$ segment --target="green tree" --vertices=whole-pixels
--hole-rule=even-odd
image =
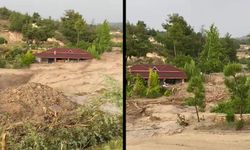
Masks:
[[[34,23],[39,23],[42,19],[39,13],[35,12],[34,12],[31,18],[31,22]]]
[[[196,113],[197,117],[197,121],[200,122],[199,111],[199,109],[202,109],[202,111],[205,107],[205,100],[204,102],[205,94],[205,89],[203,83],[203,78],[199,71],[195,65],[194,61],[191,61],[191,63],[185,66],[188,67],[192,67],[190,68],[186,68],[189,70],[188,73],[190,79],[189,79],[187,91],[194,94],[194,97],[190,97],[188,100],[188,104],[192,106],[195,106]]]
[[[74,44],[75,44],[82,39],[85,35],[86,27],[86,23],[82,16],[77,12],[76,12],[73,10],[67,10],[64,16],[64,17],[61,18],[61,26],[60,30],[66,38],[69,41]]]
[[[6,44],[7,42],[7,40],[5,38],[1,37],[0,38],[0,44]]]
[[[146,87],[144,81],[144,80],[141,76],[137,75],[135,79],[135,81],[134,85],[132,89],[132,95],[143,97],[146,95]]]
[[[101,55],[104,51],[110,50],[111,46],[111,42],[110,29],[108,22],[105,20],[102,25],[98,28],[97,33],[97,37],[95,41],[97,48],[97,49]]]
[[[24,39],[27,43],[33,43],[33,41],[37,44],[39,44],[45,41],[47,41],[48,38],[52,38],[55,34],[55,30],[57,29],[56,22],[50,19],[43,19],[41,20],[36,17],[35,18],[36,21],[40,20],[39,21],[38,23],[28,23],[24,25],[22,31]]]
[[[152,70],[153,69],[149,69],[149,74],[148,83],[148,87],[147,91],[146,96],[150,98],[155,98],[159,96],[161,96],[160,89],[158,74],[157,72]]]
[[[9,18],[10,22],[10,30],[13,31],[21,32],[24,25],[28,22],[29,18],[27,15],[23,15],[23,14],[17,12],[13,12],[10,16]]]
[[[74,28],[77,32],[77,41],[76,45],[78,46],[79,45],[80,35],[81,34],[83,34],[84,33],[86,29],[84,28],[86,27],[85,23],[82,19],[78,18],[79,19],[75,22],[74,27]]]
[[[250,82],[245,75],[240,74],[240,73],[242,70],[242,68],[240,64],[228,64],[224,69],[224,75],[226,76],[225,83],[225,84],[228,88],[231,95],[231,100],[233,103],[235,107],[235,111],[236,113],[240,113],[240,120],[242,120],[242,114],[243,114],[250,99]]]
[[[95,44],[91,44],[93,45],[89,46],[87,50],[94,58],[99,59],[100,59],[100,53],[97,51],[96,46]]]
[[[136,25],[130,24],[131,23],[126,23],[126,50],[127,56],[136,56],[140,57],[141,56],[145,56],[146,54],[146,53],[150,52],[152,46],[148,39],[149,37],[146,24],[142,21],[138,21]]]
[[[31,64],[35,61],[35,57],[32,53],[31,51],[27,51],[25,54],[21,55],[21,62],[22,66],[30,66],[30,64]]]
[[[12,12],[5,7],[1,7],[0,10],[0,19],[4,19],[5,20],[9,19],[9,15],[10,16]]]
[[[223,60],[226,60],[223,62],[227,63],[232,62],[236,62],[237,60],[237,55],[236,57],[237,50],[240,46],[239,44],[236,40],[232,39],[230,34],[228,32],[223,39],[222,37],[221,39],[221,43],[224,50],[223,52],[225,57],[227,58]]]
[[[218,28],[213,25],[211,25],[209,30],[207,31],[206,32],[206,40],[204,48],[201,53],[200,60],[200,67],[202,70],[202,71],[207,73],[218,72],[223,70],[223,62],[226,58],[224,54],[223,56],[223,48],[219,38],[219,33],[217,29]]]
[[[200,71],[197,67],[194,60],[189,61],[191,62],[185,64],[184,69],[187,75],[187,79],[189,80],[193,77],[191,76],[196,76],[200,74]]]
[[[201,33],[195,33],[191,27],[184,19],[183,17],[178,15],[179,14],[171,14],[173,15],[169,15],[167,21],[166,19],[166,23],[162,25],[165,30],[166,30],[164,39],[160,39],[163,41],[160,43],[164,43],[166,49],[170,50],[168,51],[169,55],[176,57],[179,55],[189,55],[193,57],[198,57],[204,42],[204,39]]]

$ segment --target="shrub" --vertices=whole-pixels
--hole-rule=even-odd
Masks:
[[[0,44],[6,44],[7,42],[7,40],[5,38],[1,37],[0,38]]]
[[[143,97],[146,95],[146,87],[144,81],[144,79],[138,75],[135,80],[135,83],[132,90],[132,95]]]
[[[235,119],[234,114],[233,112],[228,112],[226,115],[226,121],[229,122],[234,122]]]
[[[164,93],[164,97],[165,95],[167,97],[172,95],[172,91],[167,89]]]
[[[157,87],[154,87],[148,88],[146,95],[148,98],[156,98],[162,96],[160,92],[160,88],[156,86]]]
[[[79,48],[87,50],[85,49],[88,49],[89,46],[90,48],[91,44],[91,43],[83,41],[80,41],[78,45]]]
[[[21,66],[31,66],[29,65],[35,61],[35,56],[33,55],[31,51],[27,51],[26,54],[21,55]]]
[[[212,111],[210,112],[223,113],[233,113],[234,111],[234,107],[233,109],[234,106],[232,101],[230,100],[226,100],[228,101],[223,101],[217,104],[217,106],[216,106],[210,110]]]
[[[0,68],[5,68],[6,64],[6,61],[4,59],[0,58]]]
[[[172,62],[176,67],[180,68],[184,68],[184,67],[186,63],[190,63],[192,61],[192,57],[191,56],[187,56],[181,55],[180,56],[176,56],[176,57]]]
[[[97,50],[95,45],[93,43],[90,47],[89,46],[87,50],[94,58],[99,59],[100,59],[100,54]]]
[[[244,120],[238,120],[236,123],[236,130],[241,130],[243,127],[245,123]]]
[[[159,81],[157,72],[156,72],[151,69],[150,68],[149,72],[148,87],[146,95],[149,98],[155,98],[161,96],[162,96],[159,84]]]

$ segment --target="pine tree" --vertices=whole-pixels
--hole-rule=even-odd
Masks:
[[[228,64],[224,69],[224,75],[226,76],[225,83],[225,84],[228,88],[231,95],[231,99],[234,104],[236,110],[235,111],[235,112],[240,113],[240,118],[242,121],[242,115],[245,110],[247,103],[250,99],[250,82],[245,75],[238,74],[242,71],[242,68],[240,64]]]
[[[194,97],[189,98],[189,105],[194,106],[195,106],[196,113],[198,122],[200,122],[199,111],[199,109],[203,109],[205,108],[205,104],[204,100],[205,96],[205,89],[203,83],[203,78],[201,74],[199,73],[199,69],[197,69],[197,66],[195,66],[194,62],[191,62],[190,66],[192,66],[192,68],[189,73],[190,73],[189,77],[190,77],[188,85],[187,91],[194,94]]]
[[[223,61],[221,61],[225,58],[223,55],[223,50],[219,37],[219,33],[217,29],[218,28],[213,25],[211,25],[209,31],[206,31],[206,39],[204,48],[202,52],[201,51],[201,56],[200,58],[201,62],[200,63],[202,71],[207,73],[218,72],[223,70]]]
[[[111,43],[110,28],[108,22],[105,20],[101,26],[99,27],[96,40],[95,39],[96,46],[97,44],[97,48],[100,54],[101,53],[102,53],[106,51],[110,50]]]

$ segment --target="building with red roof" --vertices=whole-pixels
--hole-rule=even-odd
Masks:
[[[133,75],[139,75],[146,80],[148,80],[149,76],[149,70],[150,68],[158,73],[159,80],[166,83],[171,83],[173,84],[179,82],[184,82],[187,78],[186,74],[183,70],[179,69],[174,66],[166,64],[167,65],[155,65],[144,64],[140,65],[135,65],[129,68],[129,72]]]
[[[53,62],[65,62],[76,61],[80,61],[85,60],[92,59],[92,58],[91,54],[87,52],[80,49],[66,48],[53,48],[46,51],[39,53],[34,54],[36,57],[37,62],[41,63],[42,62],[52,63]]]

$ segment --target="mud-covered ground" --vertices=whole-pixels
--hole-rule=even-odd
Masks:
[[[183,104],[185,99],[191,95],[186,92],[187,83],[183,84],[175,85],[171,87],[176,89],[174,94],[169,97],[162,97],[154,99],[140,98],[131,98],[126,100],[126,115],[127,119],[126,126],[127,150],[150,150],[154,149],[161,150],[198,150],[202,149],[207,150],[239,150],[237,149],[245,150],[250,149],[250,131],[248,126],[241,131],[237,131],[232,128],[222,125],[225,115],[221,114],[211,113],[210,110],[219,102],[229,97],[229,94],[224,84],[224,78],[222,74],[213,74],[206,77],[205,87],[206,95],[205,99],[206,105],[205,112],[200,112],[201,122],[197,123],[195,108]],[[181,126],[177,123],[177,114],[180,114],[184,116],[189,125],[185,127]]]

